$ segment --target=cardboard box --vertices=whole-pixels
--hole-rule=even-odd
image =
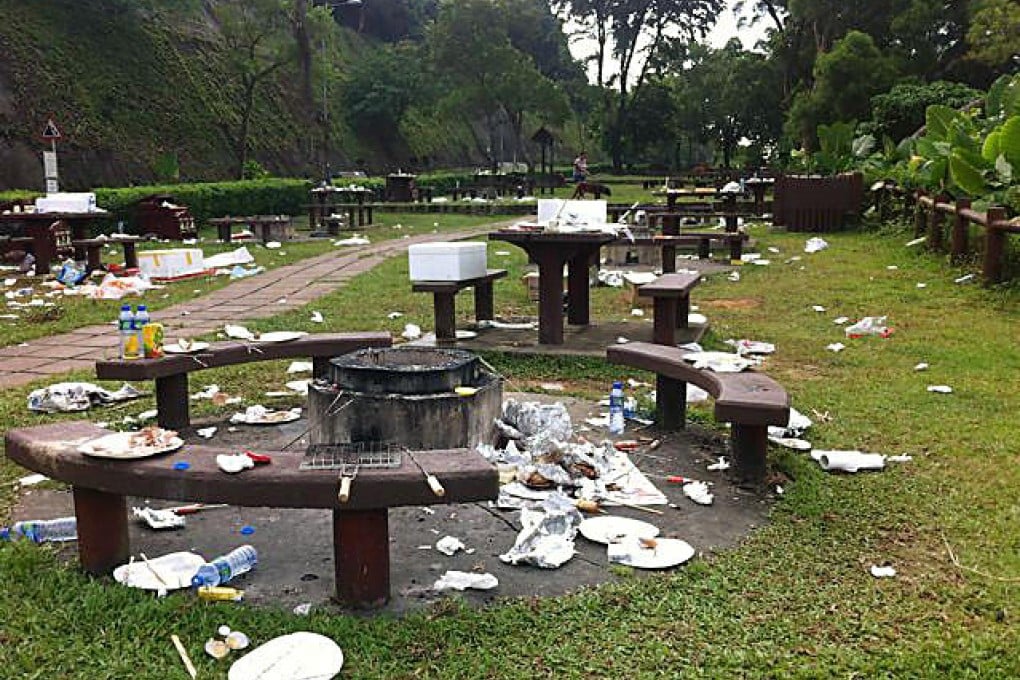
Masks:
[[[486,243],[473,242],[438,242],[413,245],[408,248],[410,275],[411,281],[461,281],[485,276],[487,269]]]
[[[199,275],[205,273],[207,269],[204,263],[203,251],[199,249],[172,249],[170,250],[151,250],[139,251],[137,255],[140,271],[152,279],[173,279]]]
[[[74,213],[82,213],[93,212],[97,210],[95,193],[75,193],[63,192],[61,193],[51,193],[44,197],[35,198],[36,211],[43,213],[53,212]]]

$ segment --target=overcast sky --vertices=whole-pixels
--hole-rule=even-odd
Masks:
[[[715,47],[722,47],[734,36],[739,37],[745,49],[752,49],[757,42],[763,37],[768,24],[764,22],[758,22],[755,26],[738,29],[737,24],[737,19],[732,10],[736,0],[727,0],[727,9],[721,13],[714,28],[707,37],[708,43]],[[592,40],[580,39],[571,41],[570,47],[574,58],[583,59],[595,53],[597,44]],[[568,32],[576,30],[578,26],[572,22],[567,22],[566,27]],[[589,67],[589,76],[593,81],[595,69],[593,65]],[[640,69],[634,68],[635,73]]]

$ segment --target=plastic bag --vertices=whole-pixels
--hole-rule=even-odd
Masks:
[[[886,323],[887,316],[881,316],[879,317],[864,317],[857,322],[845,328],[846,337],[851,338],[873,335],[886,336],[890,333]]]
[[[63,264],[56,277],[58,281],[66,286],[75,286],[86,278],[87,274],[84,268],[80,267],[72,260],[66,260]]]

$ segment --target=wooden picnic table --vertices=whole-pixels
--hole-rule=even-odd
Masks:
[[[71,242],[87,239],[90,226],[98,220],[108,217],[109,213],[103,209],[90,212],[24,212],[5,214],[0,214],[0,235],[32,237],[32,255],[36,261],[36,273],[43,276],[49,273],[53,260],[71,250]],[[75,258],[83,261],[87,258],[84,248],[74,248]],[[50,228],[56,223],[63,223],[68,230]]]
[[[565,264],[568,271],[567,322],[576,325],[589,325],[590,318],[589,267],[597,260],[600,248],[616,239],[615,234],[599,232],[560,233],[556,232],[504,230],[490,233],[488,239],[508,242],[523,249],[539,267],[539,344],[563,345],[563,322],[562,275]]]

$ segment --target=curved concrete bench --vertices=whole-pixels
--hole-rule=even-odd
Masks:
[[[356,607],[383,604],[389,595],[389,556],[388,507],[459,503],[495,499],[498,494],[498,470],[478,453],[467,449],[418,451],[413,454],[423,467],[441,480],[446,492],[442,499],[433,494],[419,468],[405,455],[399,468],[358,470],[347,503],[338,502],[339,470],[300,470],[304,451],[259,451],[270,455],[273,462],[232,476],[217,469],[215,456],[239,450],[188,444],[176,452],[135,460],[113,460],[88,457],[77,450],[82,443],[110,433],[87,422],[77,421],[10,430],[5,437],[6,455],[20,465],[72,486],[78,530],[79,559],[84,570],[94,574],[105,574],[128,559],[130,552],[126,506],[126,496],[256,507],[315,508],[333,509],[334,551],[337,597],[342,602]],[[183,461],[191,466],[185,470],[174,470],[174,464]]]
[[[683,358],[688,352],[679,348],[649,343],[633,342],[607,348],[607,358],[610,362],[652,372],[657,376],[656,404],[658,426],[665,430],[681,429],[685,426],[686,403],[686,382],[693,383],[710,394],[714,400],[714,416],[717,421],[731,423],[731,439],[736,475],[743,482],[760,482],[764,479],[767,444],[767,426],[772,425],[784,426],[788,423],[790,408],[789,397],[780,384],[763,374],[754,372],[720,373],[696,368]]]
[[[312,334],[288,342],[270,343],[230,341],[212,343],[209,348],[194,354],[177,354],[151,359],[124,360],[120,359],[96,361],[96,377],[104,380],[155,381],[158,424],[163,427],[177,430],[190,425],[189,406],[188,374],[195,371],[260,361],[299,358],[312,358],[314,377],[324,376],[327,372],[330,359],[355,350],[373,347],[391,347],[392,336],[385,332],[354,332],[356,333]]]

